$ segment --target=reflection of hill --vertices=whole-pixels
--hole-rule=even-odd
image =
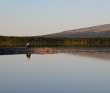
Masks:
[[[70,53],[68,54],[75,55],[83,56],[96,58],[102,59],[106,59],[110,60],[110,52],[79,52],[77,53]]]
[[[79,49],[75,48],[0,48],[0,55],[5,55],[20,54],[26,54],[27,58],[29,59],[32,53],[33,54],[51,54],[62,53],[66,53],[75,55],[86,56],[100,58],[106,59],[110,59],[110,49],[101,49],[103,48],[99,49],[89,49],[77,48]]]
[[[24,54],[28,53],[39,54],[48,54],[63,53],[67,53],[82,52],[110,52],[110,49],[95,49],[89,48],[91,49],[79,48],[0,48],[0,55],[11,54]]]

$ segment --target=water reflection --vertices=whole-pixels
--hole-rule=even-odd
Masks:
[[[110,60],[110,53],[108,52],[74,52],[62,54],[54,54],[60,52],[56,52],[44,51],[36,52],[28,51],[27,49],[23,48],[10,49],[6,48],[8,49],[0,49],[0,55],[10,55],[8,56],[0,56],[0,93],[110,93],[110,87],[109,89],[110,83],[110,73],[109,75],[110,67],[110,62],[107,60],[93,59],[96,58],[109,58]],[[89,56],[94,58],[82,57],[80,56]],[[32,57],[30,61],[26,59],[29,58]],[[16,54],[21,54],[19,55],[15,56]],[[26,54],[24,55],[20,55],[22,54]],[[51,54],[53,53],[54,55]]]
[[[68,52],[70,51],[67,52],[63,51],[65,52],[61,52],[60,49],[62,48],[56,49],[59,51],[52,51],[55,49],[51,50],[51,48],[44,48],[46,49],[43,48],[45,50],[41,51],[42,49],[42,48],[38,49],[40,50],[35,52],[36,48],[31,48],[33,49],[29,48],[31,49],[27,48],[0,48],[0,55],[11,55],[22,54],[26,54],[27,59],[30,59],[31,58],[31,54],[43,54],[41,55],[48,54],[52,54],[63,53],[72,55],[76,55],[90,57],[102,59],[109,59],[110,61],[110,52],[109,51],[107,52],[70,52],[72,51]],[[101,50],[106,50],[104,49],[98,49]],[[82,49],[78,49],[76,50],[80,50]],[[70,49],[72,48],[67,48]],[[32,51],[33,50],[35,51]]]
[[[71,55],[76,55],[89,57],[101,59],[110,60],[110,52],[88,52],[90,53],[86,52],[82,52],[78,53],[67,53]]]
[[[32,54],[28,53],[26,55],[27,59],[30,59],[31,55]]]

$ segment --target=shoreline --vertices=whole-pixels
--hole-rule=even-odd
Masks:
[[[62,53],[68,53],[81,52],[110,52],[110,49],[105,50],[107,49],[74,49],[60,48],[50,48],[44,47],[46,48],[0,48],[0,55],[5,54],[24,54],[28,53],[39,54],[49,54]]]

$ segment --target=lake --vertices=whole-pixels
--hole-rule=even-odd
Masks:
[[[16,54],[0,55],[0,93],[110,93],[110,53],[103,52],[99,53],[100,52],[88,53],[83,52],[85,53],[79,52],[77,53],[67,53],[47,54]]]

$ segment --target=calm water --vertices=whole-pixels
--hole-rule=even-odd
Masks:
[[[110,61],[109,56],[107,60],[98,55],[100,54],[91,56],[91,54],[83,54],[78,53],[80,54],[47,54],[43,55],[39,54],[32,54],[30,58],[30,59],[26,57],[26,54],[16,55],[1,55],[0,58],[0,93],[110,93]],[[105,53],[104,55],[109,55],[107,54]]]

